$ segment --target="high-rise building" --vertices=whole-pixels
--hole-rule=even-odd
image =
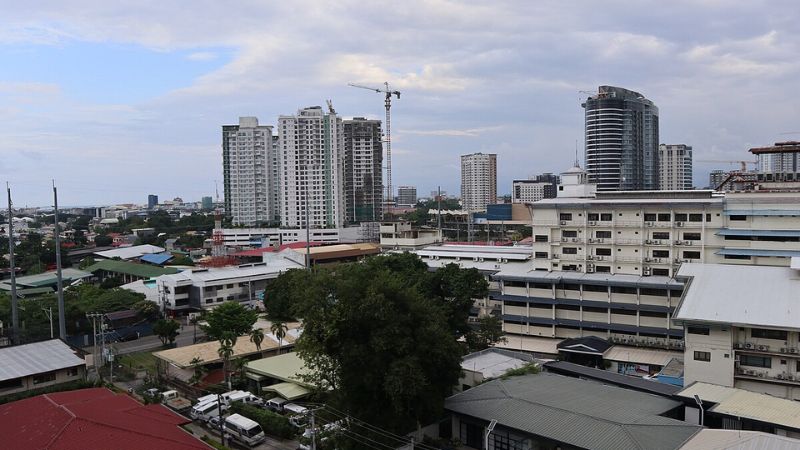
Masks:
[[[470,212],[477,211],[485,211],[488,204],[496,203],[497,197],[497,165],[496,154],[475,153],[461,156],[461,198],[462,206],[465,210]]]
[[[148,195],[148,209],[153,209],[159,203],[158,198],[158,196],[153,194],[149,194],[151,195]]]
[[[383,179],[382,174],[383,152],[381,124],[381,120],[370,120],[360,117],[356,117],[351,120],[343,120],[344,140],[344,189],[345,221],[352,223],[381,220],[381,207],[383,200]]]
[[[658,150],[659,136],[658,109],[653,102],[636,92],[614,86],[600,86],[598,94],[588,98],[582,105],[585,109],[585,147],[586,169],[589,175],[589,181],[597,185],[599,191],[632,190],[657,190],[659,186]]]
[[[728,176],[728,172],[720,169],[714,169],[709,174],[709,189],[718,189]]]
[[[416,205],[417,201],[417,191],[415,186],[398,186],[397,206],[412,206]]]
[[[774,146],[760,147],[750,149],[750,152],[754,154],[758,159],[758,171],[762,173],[783,174],[795,174],[800,173],[800,142],[792,141],[787,142],[777,142]],[[797,177],[792,176],[789,180],[794,182]]]
[[[514,180],[512,183],[512,194],[511,199],[512,203],[528,203],[538,201],[544,198],[555,198],[557,194],[557,187],[560,181],[558,176],[551,173],[545,173],[530,178],[526,180]]]
[[[201,200],[201,205],[202,209],[206,210],[210,210],[213,209],[213,200],[211,196],[203,196]]]
[[[692,189],[693,185],[692,173],[692,147],[682,144],[671,145],[665,144],[660,144],[658,153],[660,190],[687,190]]]
[[[342,120],[333,112],[325,113],[319,105],[299,110],[296,115],[280,116],[278,120],[278,149],[280,158],[281,178],[280,186],[281,204],[281,222],[283,227],[302,228],[307,227],[306,214],[311,228],[340,228],[344,221],[343,198],[344,194],[343,177],[343,159],[344,137]]]

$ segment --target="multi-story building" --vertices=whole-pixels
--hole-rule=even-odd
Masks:
[[[585,150],[586,166],[590,182],[596,184],[599,191],[634,190],[659,190],[658,146],[659,142],[658,109],[653,102],[647,99],[640,93],[613,86],[600,86],[597,94],[588,98],[582,105],[585,109]]]
[[[417,190],[415,186],[398,186],[397,206],[413,206],[417,204]]]
[[[512,203],[529,203],[538,201],[545,198],[552,198],[556,197],[558,182],[540,181],[534,178],[524,180],[513,180],[512,185]]]
[[[342,120],[333,111],[326,113],[318,105],[299,110],[296,115],[280,116],[278,120],[279,154],[281,161],[281,223],[283,227],[294,228],[340,228],[344,221],[344,201],[343,162],[344,135]]]
[[[209,210],[213,209],[213,200],[211,196],[203,196],[201,200],[201,208],[204,210]]]
[[[149,194],[151,195],[148,195],[148,209],[154,209],[158,204],[158,196],[153,194]]]
[[[485,211],[488,204],[496,203],[497,197],[497,154],[474,153],[476,154],[461,155],[461,200],[463,209],[469,212],[480,211]]]
[[[787,175],[792,174],[788,181],[795,181],[799,178],[795,175],[800,173],[800,142],[796,141],[790,141],[786,142],[778,142],[773,146],[751,148],[750,152],[758,158],[758,171],[762,173],[781,174]]]
[[[343,120],[344,140],[344,194],[345,218],[347,222],[354,223],[380,220],[383,197],[382,157],[382,133],[380,120],[370,120],[360,117],[356,117],[351,120]]]
[[[697,381],[738,388],[800,401],[800,310],[797,306],[797,293],[800,288],[800,259],[793,257],[791,267],[761,267],[714,264],[686,264],[681,267],[678,276],[687,286],[677,309],[674,322],[685,329],[685,386]]]
[[[222,127],[223,166],[225,203],[225,211],[234,224],[250,226],[266,223],[275,222],[278,218],[278,204],[276,203],[273,189],[275,172],[271,168],[275,163],[275,158],[271,126],[259,125],[257,117],[239,117],[239,125],[226,125]]]
[[[383,249],[400,250],[410,251],[431,245],[442,241],[441,231],[437,229],[413,227],[410,222],[387,222],[380,225],[380,244]]]
[[[717,190],[721,186],[728,176],[728,172],[720,169],[713,169],[709,174],[709,183],[708,188],[713,190]]]
[[[693,188],[692,154],[692,147],[684,144],[677,144],[673,145],[661,144],[658,151],[660,190],[687,190]]]

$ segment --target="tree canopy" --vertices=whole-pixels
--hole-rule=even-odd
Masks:
[[[236,337],[249,334],[258,317],[258,313],[243,306],[239,302],[229,301],[222,304],[206,314],[204,318],[207,323],[203,328],[210,340],[219,340],[233,336],[234,342]]]

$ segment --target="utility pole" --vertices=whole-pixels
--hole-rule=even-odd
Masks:
[[[16,280],[14,250],[13,223],[12,206],[11,191],[7,182],[8,204],[8,229],[10,273],[12,320],[12,326],[11,339],[14,345],[19,344],[19,325],[18,302],[16,287]]]
[[[102,314],[94,313],[87,313],[86,315],[87,319],[91,319],[93,327],[93,363],[99,376],[99,371],[97,365],[97,334],[96,319]]]
[[[438,210],[437,215],[437,222],[439,233],[439,238],[440,242],[443,242],[442,228],[441,205],[441,186],[438,186],[437,205]]]
[[[316,441],[315,415],[315,409],[311,409],[311,417],[310,421],[311,429],[311,450],[317,450]]]
[[[219,423],[219,428],[221,439],[221,443],[223,447],[226,445],[225,433],[224,428],[224,420],[223,416],[222,403],[221,394],[217,394],[218,407]]]
[[[48,315],[50,327],[50,338],[53,339],[54,337],[53,317],[52,312],[52,307],[47,307],[49,308],[40,308]]]
[[[57,285],[58,305],[59,327],[59,336],[62,341],[66,340],[66,333],[65,312],[63,290],[60,238],[57,190],[53,179],[54,207],[54,222],[55,226],[54,230],[56,263],[57,267]]]

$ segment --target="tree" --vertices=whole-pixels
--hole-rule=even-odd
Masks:
[[[466,334],[466,341],[469,351],[472,352],[483,350],[498,342],[506,342],[502,328],[502,321],[498,316],[489,315],[479,319],[479,324],[477,329],[472,330]]]
[[[253,325],[258,318],[258,313],[252,310],[246,308],[237,302],[229,301],[222,304],[206,314],[205,319],[208,324],[202,327],[210,340],[220,340],[229,334],[232,334],[234,342],[238,336],[248,335],[252,329]]]
[[[103,234],[95,236],[94,241],[95,245],[98,247],[104,247],[109,246],[112,244],[113,240],[110,236]]]
[[[426,294],[440,300],[446,314],[450,328],[456,336],[463,336],[470,331],[467,321],[475,299],[485,298],[488,294],[488,283],[483,275],[476,269],[462,269],[455,264],[449,264],[430,274]]]
[[[280,350],[282,346],[282,342],[285,337],[288,330],[288,326],[285,322],[281,321],[273,321],[270,328],[271,332],[278,338],[279,344],[278,350],[278,354],[280,354]]]
[[[174,342],[179,333],[180,325],[179,323],[173,320],[160,319],[153,324],[153,331],[159,338],[163,342],[161,343],[166,346],[169,341],[170,344]]]
[[[160,312],[159,307],[155,302],[148,300],[140,300],[132,305],[132,309],[136,310],[140,316],[146,319],[152,319],[158,316]]]
[[[303,287],[308,286],[310,275],[307,270],[299,269],[292,269],[283,273],[276,279],[271,282],[265,289],[264,302],[267,318],[271,321],[293,321],[298,317],[296,309],[297,305],[301,303],[305,297]]]
[[[340,265],[333,269],[319,269],[313,273],[302,292],[310,293],[297,309],[304,320],[304,331],[297,343],[298,352],[311,373],[309,380],[322,388],[332,387],[329,401],[335,407],[380,427],[402,434],[439,418],[443,410],[444,399],[449,396],[461,373],[462,348],[451,328],[440,299],[426,296],[428,271],[414,255],[390,255],[370,258],[361,263]]]
[[[229,368],[230,360],[234,352],[234,346],[237,339],[233,333],[227,332],[223,332],[223,334],[219,340],[220,344],[218,351],[219,356],[223,359],[223,370],[226,383],[229,391],[231,389],[230,372]]]
[[[249,340],[255,344],[259,353],[261,350],[261,344],[265,337],[263,330],[260,328],[253,328],[250,333]]]

